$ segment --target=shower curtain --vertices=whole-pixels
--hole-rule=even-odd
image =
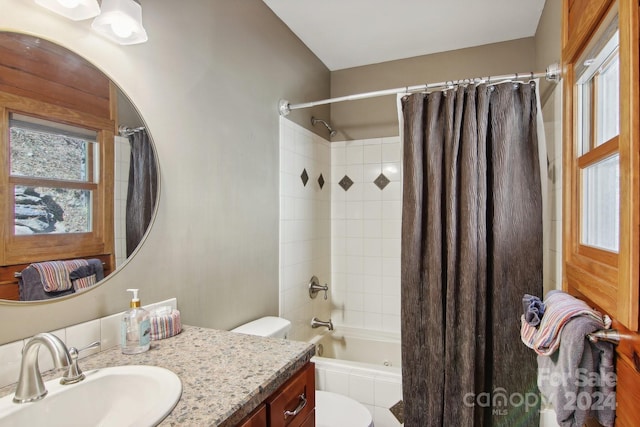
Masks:
[[[402,99],[404,129],[401,301],[402,358],[405,427],[448,426],[538,426],[539,405],[534,354],[521,343],[519,333],[523,294],[542,295],[542,204],[536,129],[537,102],[535,84],[502,83],[494,86],[485,85],[461,87],[452,90],[407,96]]]
[[[128,258],[138,245],[148,227],[152,217],[157,197],[157,175],[156,162],[153,147],[146,130],[142,129],[134,132],[128,137],[131,149],[126,211],[126,254]]]

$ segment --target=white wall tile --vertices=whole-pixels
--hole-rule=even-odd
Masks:
[[[342,298],[340,307],[332,311],[332,316],[339,315],[341,319],[333,323],[350,326],[389,330],[394,326],[399,333],[399,274],[402,188],[401,181],[401,145],[398,137],[372,139],[348,142],[345,146],[331,146],[332,160],[341,159],[344,151],[346,167],[333,166],[333,175],[340,178],[346,173],[355,183],[349,190],[332,192],[332,239],[339,239],[339,244],[332,243],[332,265],[335,283],[338,275],[347,282],[342,285],[347,292]],[[382,191],[373,182],[382,171],[391,181]],[[334,250],[344,248],[346,260]],[[386,281],[386,295],[383,283],[385,274],[393,279]],[[383,307],[383,294],[388,296],[387,306]],[[337,207],[341,202],[344,192],[345,208]],[[398,307],[392,309],[389,304],[397,303]]]
[[[322,284],[327,283],[332,289],[331,276],[331,253],[346,253],[345,236],[331,240],[332,227],[331,218],[340,218],[335,225],[338,235],[346,234],[346,196],[337,194],[337,203],[331,203],[332,182],[340,181],[346,172],[346,145],[338,143],[333,145],[291,121],[281,118],[281,127],[285,140],[280,140],[281,150],[290,150],[294,155],[286,155],[287,161],[295,166],[281,166],[280,182],[281,208],[287,211],[280,216],[280,315],[292,322],[291,339],[307,340],[313,333],[309,324],[312,317],[329,318],[331,307],[330,300],[319,299],[311,300],[308,294],[308,283],[312,275],[318,276]],[[303,170],[307,171],[309,180],[305,186],[299,177]],[[359,206],[352,206],[351,215],[357,216]],[[321,173],[325,181],[324,187],[320,187],[318,180]]]
[[[363,146],[363,164],[373,164],[380,165],[382,157],[381,156],[381,145],[373,143]]]
[[[120,313],[109,316],[100,319],[101,341],[101,349],[104,350],[120,345],[120,331],[121,325],[122,313]]]
[[[0,386],[3,386],[17,382],[22,358],[22,350],[25,343],[21,340],[0,346]]]

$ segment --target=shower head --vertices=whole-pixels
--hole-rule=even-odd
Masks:
[[[314,127],[317,123],[322,123],[327,129],[329,131],[330,137],[334,137],[337,135],[337,131],[332,128],[327,122],[321,119],[318,119],[312,116],[311,119],[311,123]]]

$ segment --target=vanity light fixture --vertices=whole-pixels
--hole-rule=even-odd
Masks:
[[[56,13],[75,21],[83,20],[95,17],[100,13],[100,7],[97,0],[35,0],[35,3]]]
[[[140,4],[133,0],[102,0],[102,9],[100,15],[95,18],[92,24],[93,29],[105,37],[121,45],[126,45],[142,43],[148,40],[147,34],[142,25],[142,9]]]

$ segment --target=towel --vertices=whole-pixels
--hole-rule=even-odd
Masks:
[[[29,266],[21,272],[21,276],[19,279],[19,289],[20,301],[38,301],[65,296],[74,293],[74,289],[72,288],[64,291],[56,292],[46,292],[38,272],[33,266]]]
[[[57,261],[51,261],[31,264],[39,273],[45,292],[58,292],[68,290],[72,288],[72,283],[69,276],[71,271],[75,270],[82,266],[87,266],[88,262],[83,259],[75,259],[77,260]]]
[[[181,325],[180,312],[176,309],[172,309],[168,307],[164,307],[152,312],[150,318],[151,334],[150,336],[151,340],[158,340],[171,337],[180,333],[182,329]]]
[[[602,316],[599,312],[591,308],[584,302],[562,291],[556,290],[548,292],[544,301],[545,309],[544,315],[537,328],[527,323],[524,314],[521,318],[521,339],[525,345],[531,348],[539,355],[548,356],[554,353],[560,345],[561,332],[566,323],[571,319],[578,316],[584,316],[594,321],[599,326],[595,329],[603,329],[605,326]]]
[[[77,291],[91,287],[104,278],[104,272],[102,262],[98,259],[89,259],[86,265],[81,266],[74,271],[70,272],[69,276],[73,286],[73,289]]]
[[[522,299],[524,314],[524,318],[527,323],[531,326],[538,326],[540,323],[545,310],[545,304],[536,296],[525,294]]]
[[[560,343],[558,351],[549,356],[538,356],[538,386],[545,402],[553,404],[558,424],[562,427],[582,427],[588,417],[593,417],[606,427],[613,426],[615,418],[615,394],[614,349],[611,343],[603,342],[591,343],[586,336],[602,327],[601,322],[590,316],[577,316],[568,320],[562,329]]]

